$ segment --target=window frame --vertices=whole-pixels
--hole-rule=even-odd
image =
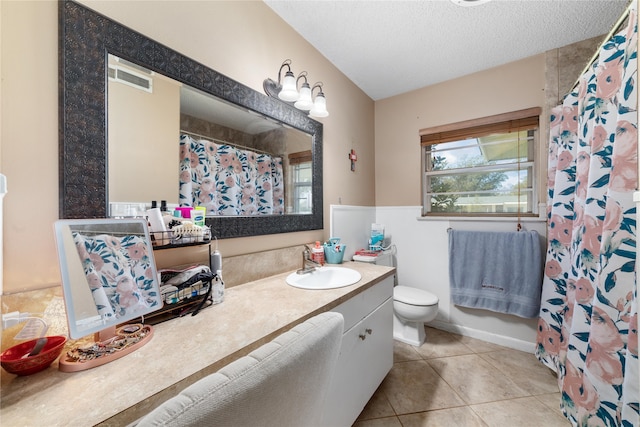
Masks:
[[[292,182],[293,202],[293,213],[300,214],[306,214],[312,212],[312,201],[310,201],[308,210],[302,209],[301,206],[303,200],[309,201],[309,198],[301,197],[302,192],[311,194],[312,184],[310,181],[297,181],[303,169],[311,171],[312,167],[311,162],[301,162],[296,164],[292,165],[292,174],[293,178]]]
[[[312,191],[312,181],[299,181],[299,177],[302,169],[308,169],[312,171],[312,154],[310,150],[299,152],[288,154],[288,158],[290,169],[290,175],[291,179],[289,187],[290,188],[291,200],[290,204],[292,212],[289,213],[304,214],[312,212],[313,200],[310,201],[309,211],[301,209],[301,202],[304,198],[300,197],[300,193],[304,190]]]
[[[453,217],[531,217],[538,216],[538,182],[540,170],[539,145],[540,135],[540,115],[543,110],[539,107],[527,109],[475,119],[422,129],[419,131],[421,148],[421,179],[422,217],[448,216]],[[493,134],[503,134],[522,131],[529,130],[534,131],[530,154],[532,158],[522,162],[515,162],[525,167],[531,167],[532,175],[529,179],[531,183],[531,212],[523,212],[519,210],[515,213],[503,212],[431,212],[431,195],[427,196],[429,177],[436,175],[427,170],[430,160],[430,152],[429,147],[442,143],[458,141],[467,139],[484,137]],[[478,171],[492,169],[488,166],[478,166]],[[450,174],[442,173],[439,175],[451,175],[461,172],[459,170]],[[475,171],[473,167],[463,168],[471,172]],[[503,166],[499,166],[494,169],[499,169]]]

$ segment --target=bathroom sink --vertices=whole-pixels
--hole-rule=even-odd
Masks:
[[[302,274],[292,273],[286,278],[286,282],[291,286],[306,289],[333,289],[351,285],[356,283],[361,279],[361,275],[358,271],[345,267],[323,266],[309,273]]]

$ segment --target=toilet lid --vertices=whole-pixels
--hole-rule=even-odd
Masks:
[[[405,286],[395,286],[393,292],[393,296],[394,300],[407,304],[413,305],[428,306],[438,304],[438,297],[430,292],[421,289]]]

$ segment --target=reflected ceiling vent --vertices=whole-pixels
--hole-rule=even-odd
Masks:
[[[153,93],[153,78],[148,74],[141,73],[116,65],[109,65],[108,76],[110,80],[124,84],[150,93]]]
[[[119,57],[115,57],[116,61],[123,65],[132,69],[135,70],[139,71],[145,74],[152,75],[153,75],[153,71],[152,71],[147,68]]]

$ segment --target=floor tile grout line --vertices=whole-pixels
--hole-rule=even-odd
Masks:
[[[502,374],[506,380],[507,380],[527,394],[522,396],[506,398],[507,399],[499,399],[483,402],[475,403],[469,402],[461,395],[457,392],[455,387],[444,378],[429,362],[430,360],[445,359],[450,359],[455,357],[470,356],[470,355],[466,354],[461,355],[447,356],[425,360],[442,381],[449,386],[452,390],[465,404],[464,406],[470,407],[473,405],[496,403],[522,398],[531,397],[535,397],[535,395],[530,392],[519,387],[508,375]],[[470,354],[471,356],[476,355],[482,359],[490,366],[500,372],[499,367],[497,367],[487,360],[476,354]],[[495,351],[501,351],[500,349]]]
[[[526,392],[531,396],[535,396],[549,394],[558,392],[561,390],[555,390],[550,392],[548,391],[530,391],[518,385],[516,381],[512,377],[511,375],[506,375],[505,375],[511,382],[516,384],[516,386]],[[483,360],[492,366],[501,371],[501,366],[499,366],[499,361],[490,357],[484,357],[480,356]],[[513,350],[509,349],[508,351],[520,352],[517,350]],[[525,352],[523,353],[530,354]]]
[[[467,408],[473,412],[487,427],[491,427],[491,426],[488,421],[483,418],[480,413],[477,412],[472,406],[473,405],[467,405]]]
[[[466,405],[454,406],[450,408],[461,407],[469,407],[475,403],[468,402],[463,396],[459,394],[455,387],[444,378],[429,362],[430,360],[447,359],[465,356],[478,356],[490,366],[495,369],[499,369],[478,354],[478,353],[473,352],[468,354],[460,354],[445,356],[430,358],[431,359],[422,358],[442,381],[442,382],[446,384],[461,401]],[[500,399],[493,401],[480,403],[480,404],[487,403],[495,403],[503,401],[515,399],[516,397],[512,398],[506,399]],[[403,415],[408,415],[406,414],[398,414],[397,410],[392,405],[388,398],[387,399],[396,416]],[[505,375],[505,378],[511,382],[516,387],[520,388],[512,379]],[[416,360],[408,360],[406,361],[394,362],[394,364],[399,363],[413,362]],[[438,408],[441,409],[449,409],[449,407],[445,408]],[[504,351],[502,350],[491,350],[494,351]],[[419,411],[422,412],[430,412],[428,411]],[[421,356],[423,355],[416,351]],[[529,391],[523,390],[524,391],[528,393]],[[465,345],[465,347],[470,348]]]
[[[505,401],[515,399],[522,397],[529,397],[533,396],[533,393],[520,386],[513,380],[511,376],[506,374],[500,370],[500,367],[496,366],[492,363],[479,355],[476,355],[482,360],[490,367],[497,371],[500,376],[511,384],[514,390],[519,390],[526,394],[520,396],[515,396],[507,398],[502,399],[498,399],[494,401],[483,402],[477,403],[468,402],[469,405],[496,402]],[[438,371],[432,366],[432,368],[439,375]],[[451,356],[451,358],[459,356]],[[451,386],[448,382],[447,384]],[[463,355],[461,356],[467,356]]]
[[[419,360],[397,362],[394,362],[394,367],[398,363],[414,362],[418,361],[422,361],[426,363],[434,372],[452,391],[465,405],[459,405],[449,406],[445,408],[440,408],[424,411],[419,411],[407,413],[398,413],[398,410],[395,408],[386,394],[386,392],[383,392],[385,398],[396,416],[397,417],[407,415],[446,409],[457,408],[461,408],[465,407],[469,405],[464,398],[462,398],[456,390],[428,363],[428,360],[423,359]]]
[[[469,353],[446,355],[438,355],[434,357],[427,356],[415,349],[411,348],[412,352],[402,344],[394,353],[393,367],[409,362],[423,362],[430,367],[441,381],[448,386],[459,399],[464,404],[441,408],[436,408],[424,411],[411,412],[399,414],[397,409],[393,405],[386,392],[383,392],[384,398],[394,415],[389,414],[363,420],[356,420],[366,422],[379,419],[387,419],[395,418],[399,425],[403,426],[400,417],[431,412],[460,408],[468,408],[486,427],[491,427],[491,424],[486,420],[474,409],[474,405],[494,404],[504,402],[520,399],[533,398],[547,409],[554,411],[557,415],[562,416],[558,409],[553,409],[542,400],[542,396],[556,393],[558,392],[532,392],[517,385],[510,375],[502,373],[499,366],[494,365],[498,360],[489,356],[492,353],[497,353],[507,351],[519,351],[498,345],[491,349],[477,350],[459,340],[447,341],[445,335],[442,335],[443,340],[442,344],[446,345],[452,342],[456,344],[461,344]],[[468,403],[458,392],[432,365],[430,361],[450,359],[459,356],[475,356],[491,367],[498,370],[504,378],[525,393],[525,395],[499,399],[493,401],[477,403]],[[395,354],[412,354],[407,359],[397,360]],[[451,332],[443,331],[449,336],[453,335]]]
[[[531,396],[533,397],[545,407],[553,411],[558,415],[565,419],[570,423],[570,422],[562,411],[561,407],[560,406],[561,402],[557,402],[557,407],[554,408],[550,406],[544,401],[542,401],[539,397],[539,396],[543,396],[545,394],[542,394],[538,395]],[[547,393],[550,394],[555,394],[553,393]]]
[[[453,392],[461,401],[465,403],[466,404],[461,406],[468,406],[469,404],[458,392],[446,379],[442,377],[438,371],[427,361],[426,360],[427,363],[430,367],[438,376]]]

